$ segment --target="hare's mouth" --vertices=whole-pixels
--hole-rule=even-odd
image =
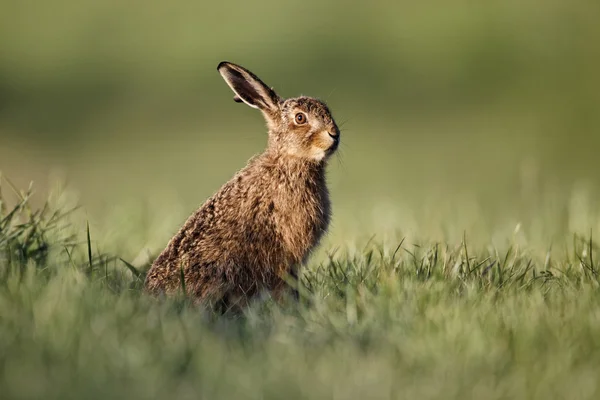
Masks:
[[[339,145],[339,135],[332,135],[330,132],[329,135],[333,141],[329,148],[327,150],[328,155],[330,155],[334,152],[335,152]]]

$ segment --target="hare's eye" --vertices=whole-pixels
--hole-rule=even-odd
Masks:
[[[302,113],[297,113],[295,116],[295,122],[298,124],[302,124],[306,123],[307,119],[306,115]]]

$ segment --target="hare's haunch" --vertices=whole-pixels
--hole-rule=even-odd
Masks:
[[[286,287],[285,278],[290,275],[294,276],[327,229],[330,219],[330,201],[325,179],[325,164],[339,144],[340,132],[325,103],[311,97],[281,98],[255,75],[243,67],[223,61],[218,67],[219,72],[235,94],[234,100],[260,110],[265,118],[268,126],[268,145],[263,153],[251,159],[246,166],[192,214],[154,262],[147,275],[145,286],[148,292],[154,294],[171,294],[182,290],[182,278],[187,293],[196,303],[203,302],[230,307],[242,306],[249,298],[265,290],[277,295]]]

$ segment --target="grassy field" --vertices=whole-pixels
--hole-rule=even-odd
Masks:
[[[275,304],[266,297],[258,301],[243,317],[219,317],[189,306],[183,298],[160,303],[141,294],[140,284],[147,261],[134,261],[138,241],[155,235],[152,221],[134,218],[119,225],[120,236],[94,231],[82,210],[74,209],[69,193],[49,198],[47,206],[36,211],[27,205],[33,195],[26,191],[15,194],[5,180],[0,230],[0,389],[3,399],[129,398],[228,399],[237,398],[260,399],[405,399],[598,398],[600,375],[600,251],[590,235],[566,235],[542,248],[529,246],[520,226],[496,243],[470,244],[479,231],[465,231],[461,240],[446,243],[391,235],[383,241],[375,237],[329,245],[309,263],[302,277],[304,289],[301,303]],[[575,216],[591,222],[595,214]],[[6,207],[8,197],[17,206]]]
[[[600,2],[593,0],[410,1],[349,3],[341,0],[203,2],[184,0],[138,2],[54,0],[49,2],[2,1],[0,16],[0,170],[15,186],[0,178],[0,399],[128,398],[227,399],[393,399],[598,398],[600,369],[600,238],[600,107]],[[189,307],[182,298],[159,303],[140,293],[140,276],[189,214],[267,143],[263,121],[256,111],[232,101],[232,94],[215,69],[225,59],[248,67],[283,96],[309,95],[325,99],[341,129],[341,146],[327,170],[333,205],[332,228],[304,270],[302,302],[277,304],[262,298],[243,318],[219,317]],[[33,180],[35,193],[21,192]]]

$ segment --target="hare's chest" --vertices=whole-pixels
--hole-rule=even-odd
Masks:
[[[330,219],[330,205],[327,193],[322,193],[318,191],[307,191],[303,193],[282,191],[276,196],[273,209],[275,224],[279,238],[284,243],[285,247],[293,262],[298,263],[302,262],[315,245],[316,246],[328,227]]]

